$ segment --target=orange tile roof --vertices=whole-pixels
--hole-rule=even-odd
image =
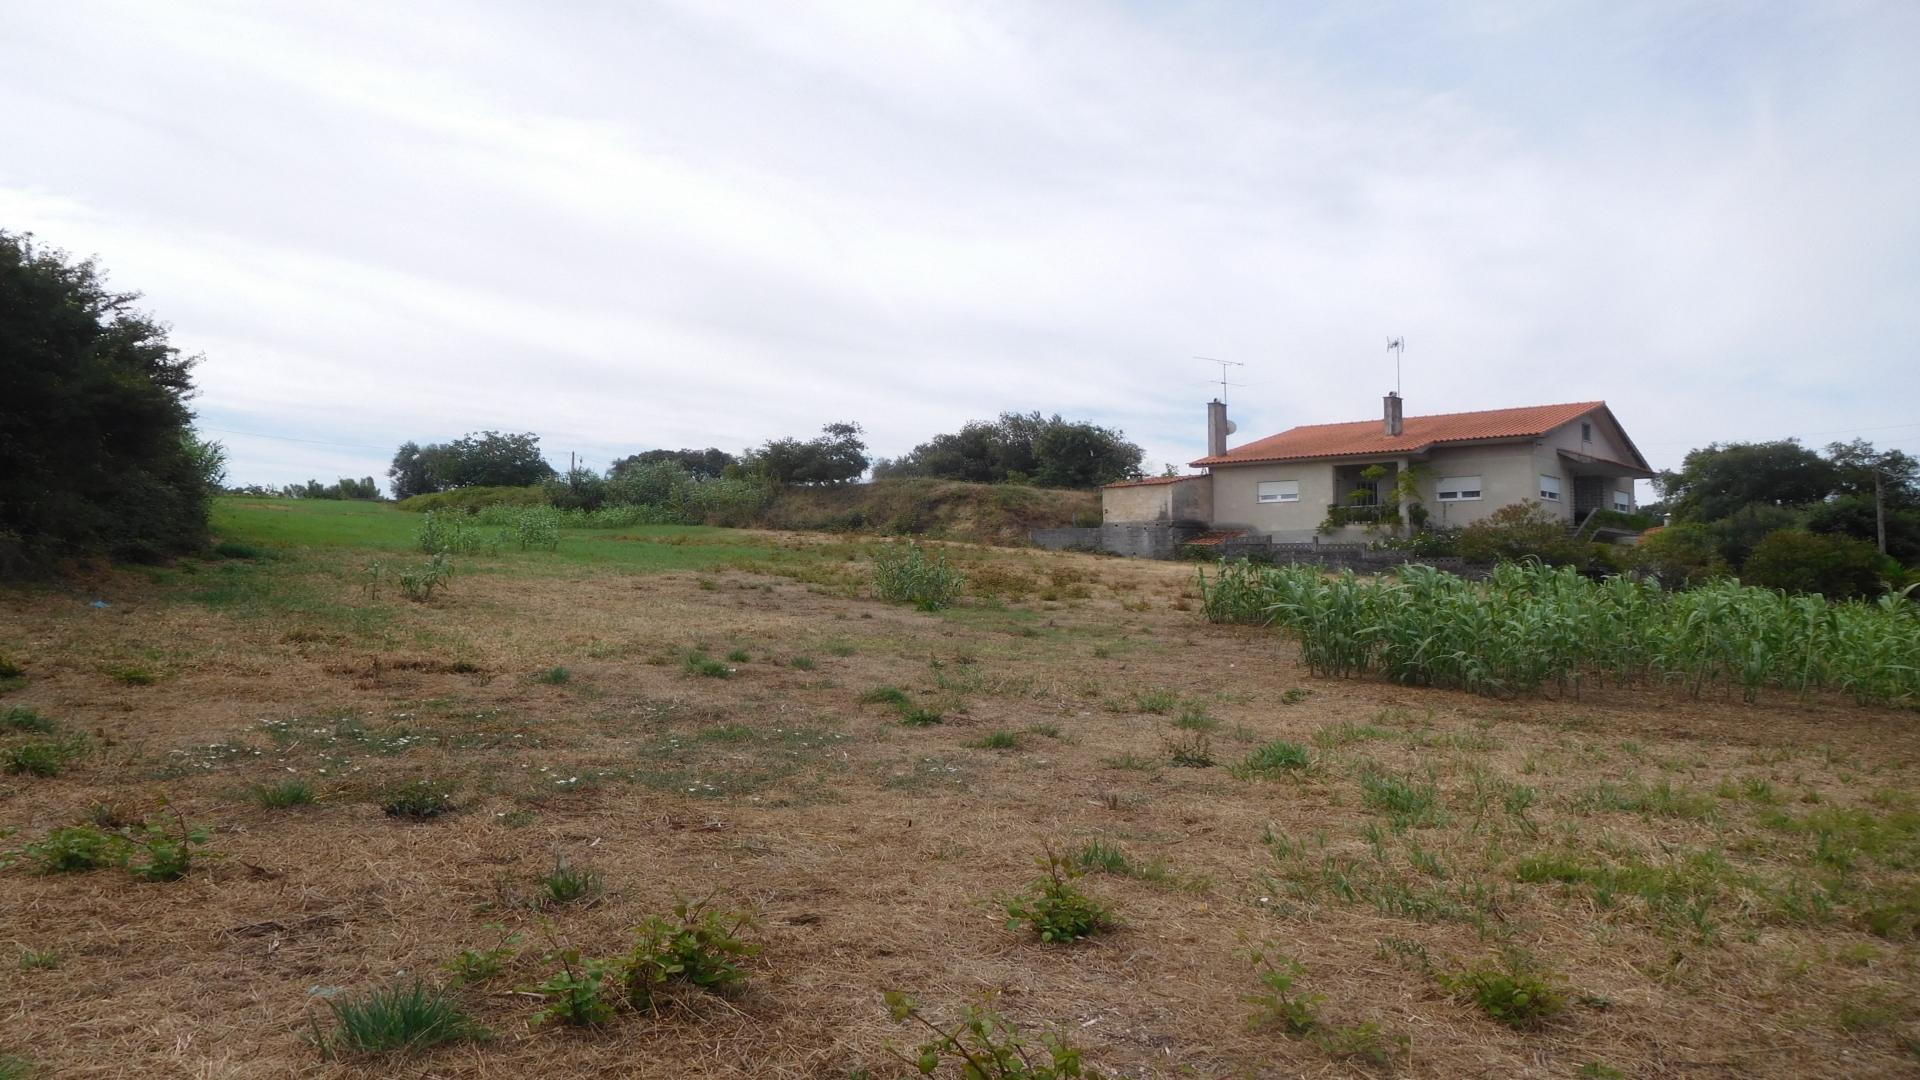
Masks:
[[[1229,450],[1226,454],[1201,458],[1190,463],[1194,467],[1317,458],[1421,453],[1438,444],[1539,436],[1606,405],[1603,400],[1457,413],[1405,417],[1401,436],[1386,436],[1382,419],[1327,424],[1305,425]]]

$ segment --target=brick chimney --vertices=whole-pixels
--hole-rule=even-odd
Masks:
[[[1383,398],[1384,412],[1384,433],[1390,437],[1396,437],[1403,434],[1403,401],[1397,392],[1390,392]]]
[[[1211,457],[1225,455],[1227,448],[1228,423],[1226,415],[1226,404],[1218,399],[1208,402],[1207,425],[1207,455]]]

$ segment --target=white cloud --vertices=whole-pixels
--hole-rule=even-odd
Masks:
[[[1920,107],[1920,79],[1900,51],[1920,20],[1894,4],[1757,16],[1718,6],[1470,7],[1414,17],[1385,8],[1310,15],[1265,5],[1156,11],[1125,6],[824,4],[766,7],[675,2],[637,10],[477,5],[362,8],[85,5],[23,9],[0,51],[0,224],[103,259],[120,285],[143,289],[184,348],[207,353],[200,404],[209,425],[348,445],[232,440],[237,478],[277,481],[384,470],[382,447],[485,427],[539,430],[550,452],[601,460],[651,445],[742,445],[842,418],[863,420],[882,454],[1003,409],[1058,411],[1126,428],[1158,463],[1196,456],[1209,371],[1194,352],[1247,361],[1234,409],[1249,437],[1297,423],[1371,416],[1392,377],[1383,339],[1408,336],[1407,394],[1416,413],[1605,396],[1658,465],[1703,442],[1897,424],[1912,393],[1918,154],[1896,135]],[[1920,441],[1918,427],[1878,432],[1885,442]]]

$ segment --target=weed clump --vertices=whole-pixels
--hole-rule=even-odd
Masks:
[[[758,954],[760,946],[744,939],[740,933],[753,925],[749,915],[712,909],[710,897],[697,901],[678,901],[668,916],[654,915],[636,929],[636,945],[619,963],[619,974],[630,1005],[649,1008],[659,990],[677,982],[705,991],[725,994],[747,978],[741,962]]]
[[[1473,1003],[1491,1018],[1510,1027],[1521,1029],[1537,1027],[1563,1010],[1567,1002],[1567,994],[1543,978],[1524,957],[1508,954],[1497,964],[1486,964],[1455,973],[1438,975],[1438,980],[1444,988]]]
[[[911,705],[911,699],[903,690],[892,686],[881,686],[864,693],[859,700],[864,704],[882,704],[902,708]]]
[[[454,796],[455,787],[452,783],[421,779],[386,788],[377,795],[378,804],[384,813],[391,817],[414,820],[429,820],[449,813],[455,809]]]
[[[534,681],[547,685],[565,685],[571,681],[572,675],[571,670],[563,666],[556,666],[540,672],[534,676]]]
[[[32,709],[25,707],[11,707],[0,713],[0,731],[8,732],[49,734],[54,731],[54,724]]]
[[[915,1022],[932,1034],[929,1039],[915,1048],[912,1057],[890,1049],[891,1054],[922,1075],[933,1075],[949,1061],[958,1074],[971,1080],[1101,1080],[1103,1074],[1084,1065],[1082,1052],[1059,1035],[1047,1034],[1030,1041],[1007,1019],[983,1005],[965,1008],[960,1024],[947,1028],[934,1024],[921,1013],[915,999],[901,992],[888,991],[883,997],[895,1022]],[[1035,1049],[1046,1053],[1042,1061]]]
[[[994,750],[1012,750],[1021,748],[1021,741],[1017,734],[1004,730],[995,730],[973,744],[978,748]]]
[[[486,1039],[490,1033],[472,1019],[446,989],[429,987],[417,982],[378,989],[359,997],[327,1002],[335,1023],[331,1033],[315,1032],[315,1039],[325,1056],[331,1057],[338,1052],[366,1055],[408,1053],[451,1042]]]
[[[735,673],[735,669],[723,662],[714,659],[702,650],[696,649],[688,652],[685,659],[685,667],[688,672],[697,676],[720,679],[730,679]]]
[[[82,734],[62,739],[40,739],[19,743],[0,751],[0,768],[10,774],[48,778],[58,776],[87,751],[87,740]]]
[[[1248,779],[1259,777],[1271,777],[1287,772],[1305,770],[1311,766],[1311,757],[1306,747],[1286,740],[1276,740],[1257,749],[1231,770],[1235,778]]]
[[[36,871],[43,874],[52,874],[85,872],[125,864],[129,853],[125,839],[93,825],[74,825],[54,829],[43,841],[27,845],[19,852],[32,861]]]
[[[470,984],[488,981],[498,975],[517,955],[517,947],[522,940],[520,935],[509,932],[503,924],[488,924],[486,928],[497,932],[500,936],[494,945],[485,949],[465,948],[445,965],[455,984]]]
[[[548,907],[566,906],[594,902],[604,894],[604,882],[599,874],[591,869],[574,867],[561,858],[557,858],[554,868],[539,879],[541,905]]]
[[[1163,744],[1172,764],[1180,767],[1203,768],[1211,767],[1216,763],[1212,753],[1210,737],[1203,731],[1178,729],[1164,739]]]
[[[1045,943],[1069,943],[1115,929],[1117,921],[1109,909],[1080,890],[1073,882],[1083,872],[1065,857],[1049,852],[1039,861],[1046,873],[1032,884],[1027,892],[1005,901],[1003,905],[1008,915],[1007,929],[1028,929]]]
[[[930,556],[918,545],[889,544],[873,556],[872,581],[877,595],[886,601],[910,603],[921,611],[936,611],[952,605],[959,597],[965,582],[965,576],[946,562],[944,555],[937,554]]]
[[[290,779],[271,784],[256,785],[249,793],[253,802],[264,809],[288,809],[312,804],[315,800],[313,789],[307,781]]]

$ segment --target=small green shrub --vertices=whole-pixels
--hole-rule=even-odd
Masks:
[[[54,724],[32,709],[25,707],[12,707],[0,712],[0,731],[9,732],[51,734],[54,730]]]
[[[367,1055],[407,1053],[451,1042],[486,1039],[488,1032],[471,1018],[447,991],[417,982],[374,990],[360,997],[327,1001],[335,1023],[332,1032],[315,1036],[327,1057],[339,1052]]]
[[[1068,943],[1114,929],[1118,925],[1110,910],[1080,890],[1073,882],[1082,872],[1067,859],[1050,852],[1040,861],[1045,873],[1031,885],[1027,892],[1004,902],[1008,929],[1028,929],[1045,943]]]
[[[876,594],[886,601],[911,603],[921,611],[934,611],[951,606],[959,597],[965,582],[964,575],[947,564],[943,554],[930,555],[916,544],[888,544],[873,556],[872,579]]]
[[[702,650],[695,649],[689,652],[685,659],[685,667],[692,674],[704,677],[722,679],[731,678],[735,673],[735,669],[720,661],[713,659]]]
[[[16,662],[4,654],[0,654],[0,680],[6,680],[22,678],[25,676],[25,670]]]
[[[743,664],[751,661],[751,656],[749,652],[742,648],[735,648],[728,653],[726,659],[730,662]]]
[[[1326,995],[1301,991],[1295,984],[1306,974],[1306,968],[1294,958],[1257,951],[1250,956],[1263,990],[1247,996],[1244,1000],[1256,1007],[1252,1022],[1255,1026],[1277,1026],[1292,1036],[1304,1036],[1318,1025],[1319,1008]]]
[[[557,858],[554,868],[539,879],[541,905],[549,907],[574,905],[597,901],[604,893],[604,883],[600,875],[591,869],[571,866],[564,858]]]
[[[250,797],[254,803],[265,809],[288,809],[312,804],[316,799],[311,785],[303,780],[289,779],[270,784],[257,785],[250,790]]]
[[[473,984],[487,981],[497,976],[517,955],[517,948],[522,939],[520,935],[509,932],[503,924],[488,924],[485,928],[497,932],[499,936],[494,945],[485,949],[464,949],[445,965],[456,984]]]
[[[1087,872],[1101,872],[1125,876],[1132,875],[1134,868],[1127,856],[1119,847],[1094,839],[1074,854],[1074,860],[1081,870]]]
[[[124,864],[129,856],[127,841],[122,837],[108,833],[93,824],[56,828],[40,843],[26,845],[21,852],[32,862],[37,872],[45,874],[84,872]]]
[[[203,826],[190,826],[176,810],[171,828],[164,820],[146,822],[128,836],[128,841],[132,848],[132,857],[128,867],[135,875],[150,881],[162,882],[179,880],[191,869],[193,847],[207,845],[211,832]]]
[[[1015,733],[1004,730],[995,730],[973,744],[978,748],[994,750],[1012,750],[1020,748],[1021,744],[1019,737]]]
[[[894,686],[881,686],[864,693],[859,700],[864,704],[882,704],[902,708],[910,706],[912,701],[905,692]]]
[[[926,1019],[911,996],[890,990],[883,996],[895,1022],[915,1022],[929,1031],[932,1037],[915,1048],[912,1057],[890,1049],[894,1056],[921,1075],[932,1076],[948,1063],[965,1080],[1101,1080],[1103,1074],[1084,1065],[1082,1052],[1056,1034],[1043,1035],[1036,1041],[1025,1038],[1013,1024],[997,1013],[980,1005],[966,1008],[958,1025],[945,1029]]]
[[[0,751],[0,768],[10,774],[22,774],[45,778],[58,776],[87,751],[87,741],[84,736],[77,735],[64,739],[40,739],[15,744]]]
[[[1306,770],[1311,764],[1311,757],[1306,747],[1286,740],[1276,740],[1258,748],[1231,770],[1237,778],[1269,777],[1290,771]]]
[[[572,673],[567,667],[557,666],[538,673],[534,677],[534,681],[548,685],[564,685],[571,681]]]
[[[532,1021],[535,1026],[550,1024],[577,1027],[598,1027],[610,1021],[614,1014],[614,1004],[607,996],[607,983],[612,973],[612,966],[606,961],[583,959],[577,949],[565,949],[549,954],[547,960],[561,964],[561,970],[538,985],[534,991],[547,999],[548,1004],[536,1013]]]
[[[1164,714],[1172,710],[1178,703],[1178,695],[1168,690],[1140,691],[1135,695],[1134,704],[1135,711],[1158,715]]]
[[[669,916],[654,915],[637,927],[634,947],[619,964],[618,973],[629,1002],[637,1007],[650,1007],[657,992],[672,984],[685,984],[707,992],[727,993],[747,978],[740,963],[758,954],[760,946],[743,938],[741,933],[754,925],[750,915],[713,909],[710,896],[697,901],[678,900]]]
[[[944,718],[943,713],[938,710],[926,707],[916,706],[909,706],[901,710],[901,723],[906,726],[915,727],[923,727],[941,724]]]
[[[817,663],[812,657],[804,655],[796,655],[789,660],[790,666],[801,671],[812,671],[816,669]]]
[[[19,968],[24,971],[57,969],[61,964],[62,957],[54,951],[23,948],[19,952],[18,963]]]
[[[421,779],[389,787],[381,791],[377,796],[378,806],[390,817],[418,820],[428,820],[448,813],[455,809],[454,796],[456,788],[453,783]]]
[[[1565,1009],[1567,995],[1536,973],[1524,958],[1509,954],[1497,965],[1485,965],[1457,973],[1439,976],[1442,986],[1476,1005],[1491,1018],[1514,1028],[1534,1028]]]

